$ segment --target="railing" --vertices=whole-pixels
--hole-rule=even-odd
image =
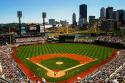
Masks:
[[[0,83],[12,83],[7,80],[0,77]]]

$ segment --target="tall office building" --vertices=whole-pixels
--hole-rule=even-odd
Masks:
[[[124,13],[123,24],[125,27],[125,10]]]
[[[101,18],[105,18],[106,16],[106,12],[104,7],[103,6],[100,10],[100,16]]]
[[[125,22],[124,24],[125,20],[124,18],[125,16],[125,11],[123,10],[117,10],[118,14],[118,22],[122,23],[121,24],[121,26],[125,25]]]
[[[83,24],[86,24],[87,22],[87,5],[85,4],[83,4],[79,6],[79,13],[80,19],[83,19]]]
[[[109,7],[107,8],[106,9],[106,19],[113,19],[113,7]]]
[[[81,6],[80,4],[80,18],[87,18],[87,5],[86,4],[82,4]]]
[[[113,11],[113,19],[114,21],[118,21],[118,12],[117,11]]]
[[[52,25],[56,25],[56,23],[55,19],[49,19],[49,24]]]
[[[81,18],[79,18],[79,27],[83,27],[83,19]]]
[[[91,25],[94,21],[95,20],[95,16],[89,16],[89,22]]]
[[[74,13],[73,12],[72,19],[72,24],[73,26],[77,26],[76,18],[76,14]]]
[[[65,20],[60,20],[60,24],[63,26],[68,26],[69,24],[70,23]]]

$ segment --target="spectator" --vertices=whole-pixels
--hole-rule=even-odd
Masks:
[[[118,55],[119,53],[119,55],[109,62],[98,69],[93,73],[86,77],[81,80],[82,82],[83,83],[89,83],[87,82],[96,83],[121,83],[125,81],[125,50],[120,50],[122,51],[119,51]]]

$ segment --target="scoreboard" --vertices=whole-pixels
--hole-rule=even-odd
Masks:
[[[40,25],[38,24],[28,24],[27,29],[29,33],[40,33]]]

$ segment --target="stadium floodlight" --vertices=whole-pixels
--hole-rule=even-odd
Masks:
[[[43,23],[44,29],[44,37],[45,35],[45,24],[46,12],[42,12]]]
[[[22,11],[17,11],[17,16],[19,20],[19,35],[21,35],[21,23]]]
[[[20,18],[22,17],[22,11],[17,11],[17,17]]]
[[[46,12],[42,12],[42,17],[45,18],[46,18]]]

